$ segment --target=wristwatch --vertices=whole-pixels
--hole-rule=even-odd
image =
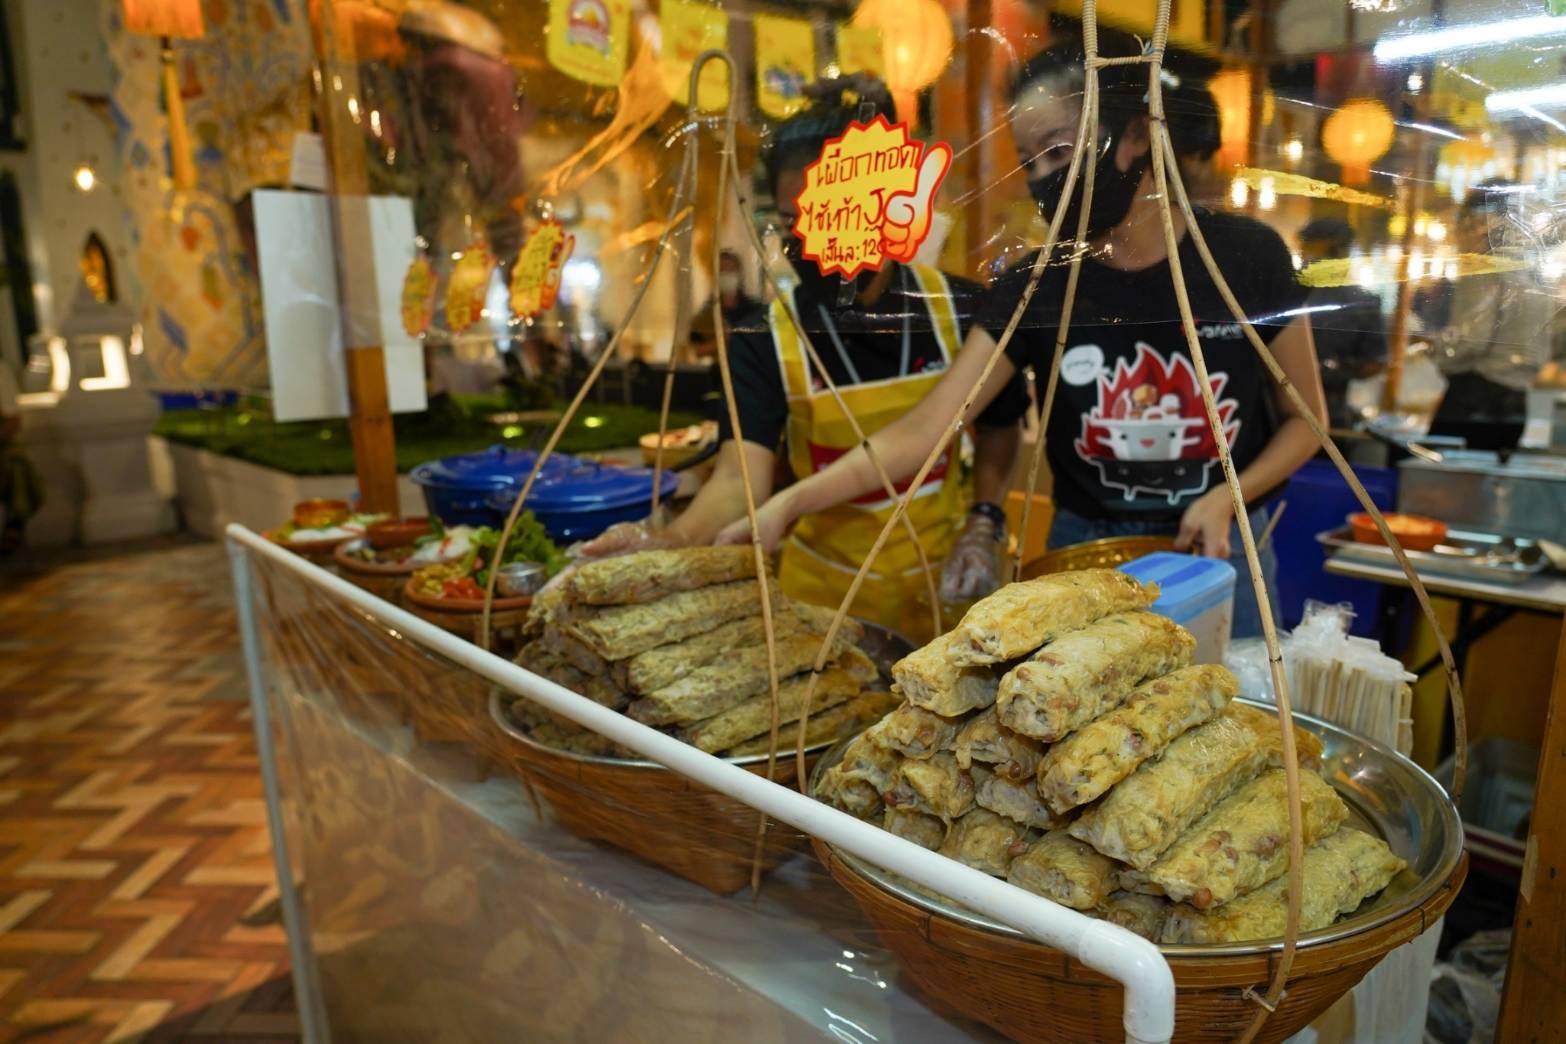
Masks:
[[[1007,526],[1007,517],[1002,507],[994,502],[975,502],[970,509],[970,514],[977,514],[989,519],[995,525],[995,538],[998,542],[1005,538]]]

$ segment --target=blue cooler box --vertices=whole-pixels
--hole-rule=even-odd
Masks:
[[[1172,552],[1156,552],[1122,565],[1119,569],[1143,582],[1158,583],[1161,593],[1152,610],[1173,620],[1188,630],[1198,641],[1193,662],[1221,664],[1231,635],[1236,572],[1228,561]]]

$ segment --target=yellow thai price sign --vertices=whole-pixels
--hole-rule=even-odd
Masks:
[[[815,67],[814,31],[810,23],[803,20],[758,13],[754,17],[757,87],[757,100],[762,111],[773,118],[785,118],[806,107],[804,87],[814,77]]]
[[[427,331],[434,316],[437,278],[431,262],[426,256],[420,255],[411,262],[404,278],[400,300],[400,312],[404,330],[411,337],[419,337]]]
[[[445,303],[445,310],[448,328],[453,333],[461,333],[476,323],[483,313],[491,275],[496,264],[495,259],[485,244],[476,241],[464,251],[453,267],[449,278]]]
[[[848,279],[865,270],[880,270],[889,261],[910,262],[930,232],[934,197],[949,168],[953,152],[944,142],[927,145],[909,138],[907,123],[890,124],[879,114],[869,124],[854,122],[843,135],[826,143],[820,156],[804,169],[804,185],[796,199],[797,215],[793,231],[802,243],[802,257],[816,261],[823,275],[838,273]]]
[[[661,59],[666,90],[677,104],[689,104],[689,76],[696,58],[707,49],[727,49],[728,16],[722,9],[696,0],[662,0],[660,14],[662,45]],[[728,79],[723,63],[714,61],[704,68],[698,85],[700,109],[707,111],[723,109],[728,105]]]
[[[549,61],[554,67],[580,81],[599,86],[616,86],[625,73],[630,32],[630,0],[550,0],[546,53]]]
[[[513,267],[510,289],[510,303],[512,314],[519,318],[530,318],[547,311],[555,305],[560,288],[562,271],[574,248],[574,236],[566,234],[560,221],[549,219],[529,236]]]

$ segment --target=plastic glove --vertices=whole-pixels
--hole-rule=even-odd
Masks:
[[[940,588],[941,599],[950,603],[969,602],[988,595],[999,587],[998,546],[995,522],[983,515],[973,514],[968,517],[965,527],[943,567]]]
[[[585,561],[613,557],[639,551],[673,547],[675,542],[666,538],[654,536],[646,522],[617,523],[595,538],[569,548],[568,552],[572,557],[572,562],[548,581],[539,593],[543,594],[562,586],[571,574]]]

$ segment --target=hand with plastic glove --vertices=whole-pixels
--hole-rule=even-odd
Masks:
[[[655,536],[646,521],[631,523],[619,523],[610,527],[597,537],[568,549],[572,562],[549,580],[539,594],[545,593],[560,587],[575,570],[585,561],[614,557],[634,552],[667,548],[677,546],[677,542],[662,536]]]
[[[996,522],[984,514],[975,513],[968,516],[966,524],[942,570],[940,596],[946,603],[962,603],[974,601],[991,593],[999,587],[999,535]]]

